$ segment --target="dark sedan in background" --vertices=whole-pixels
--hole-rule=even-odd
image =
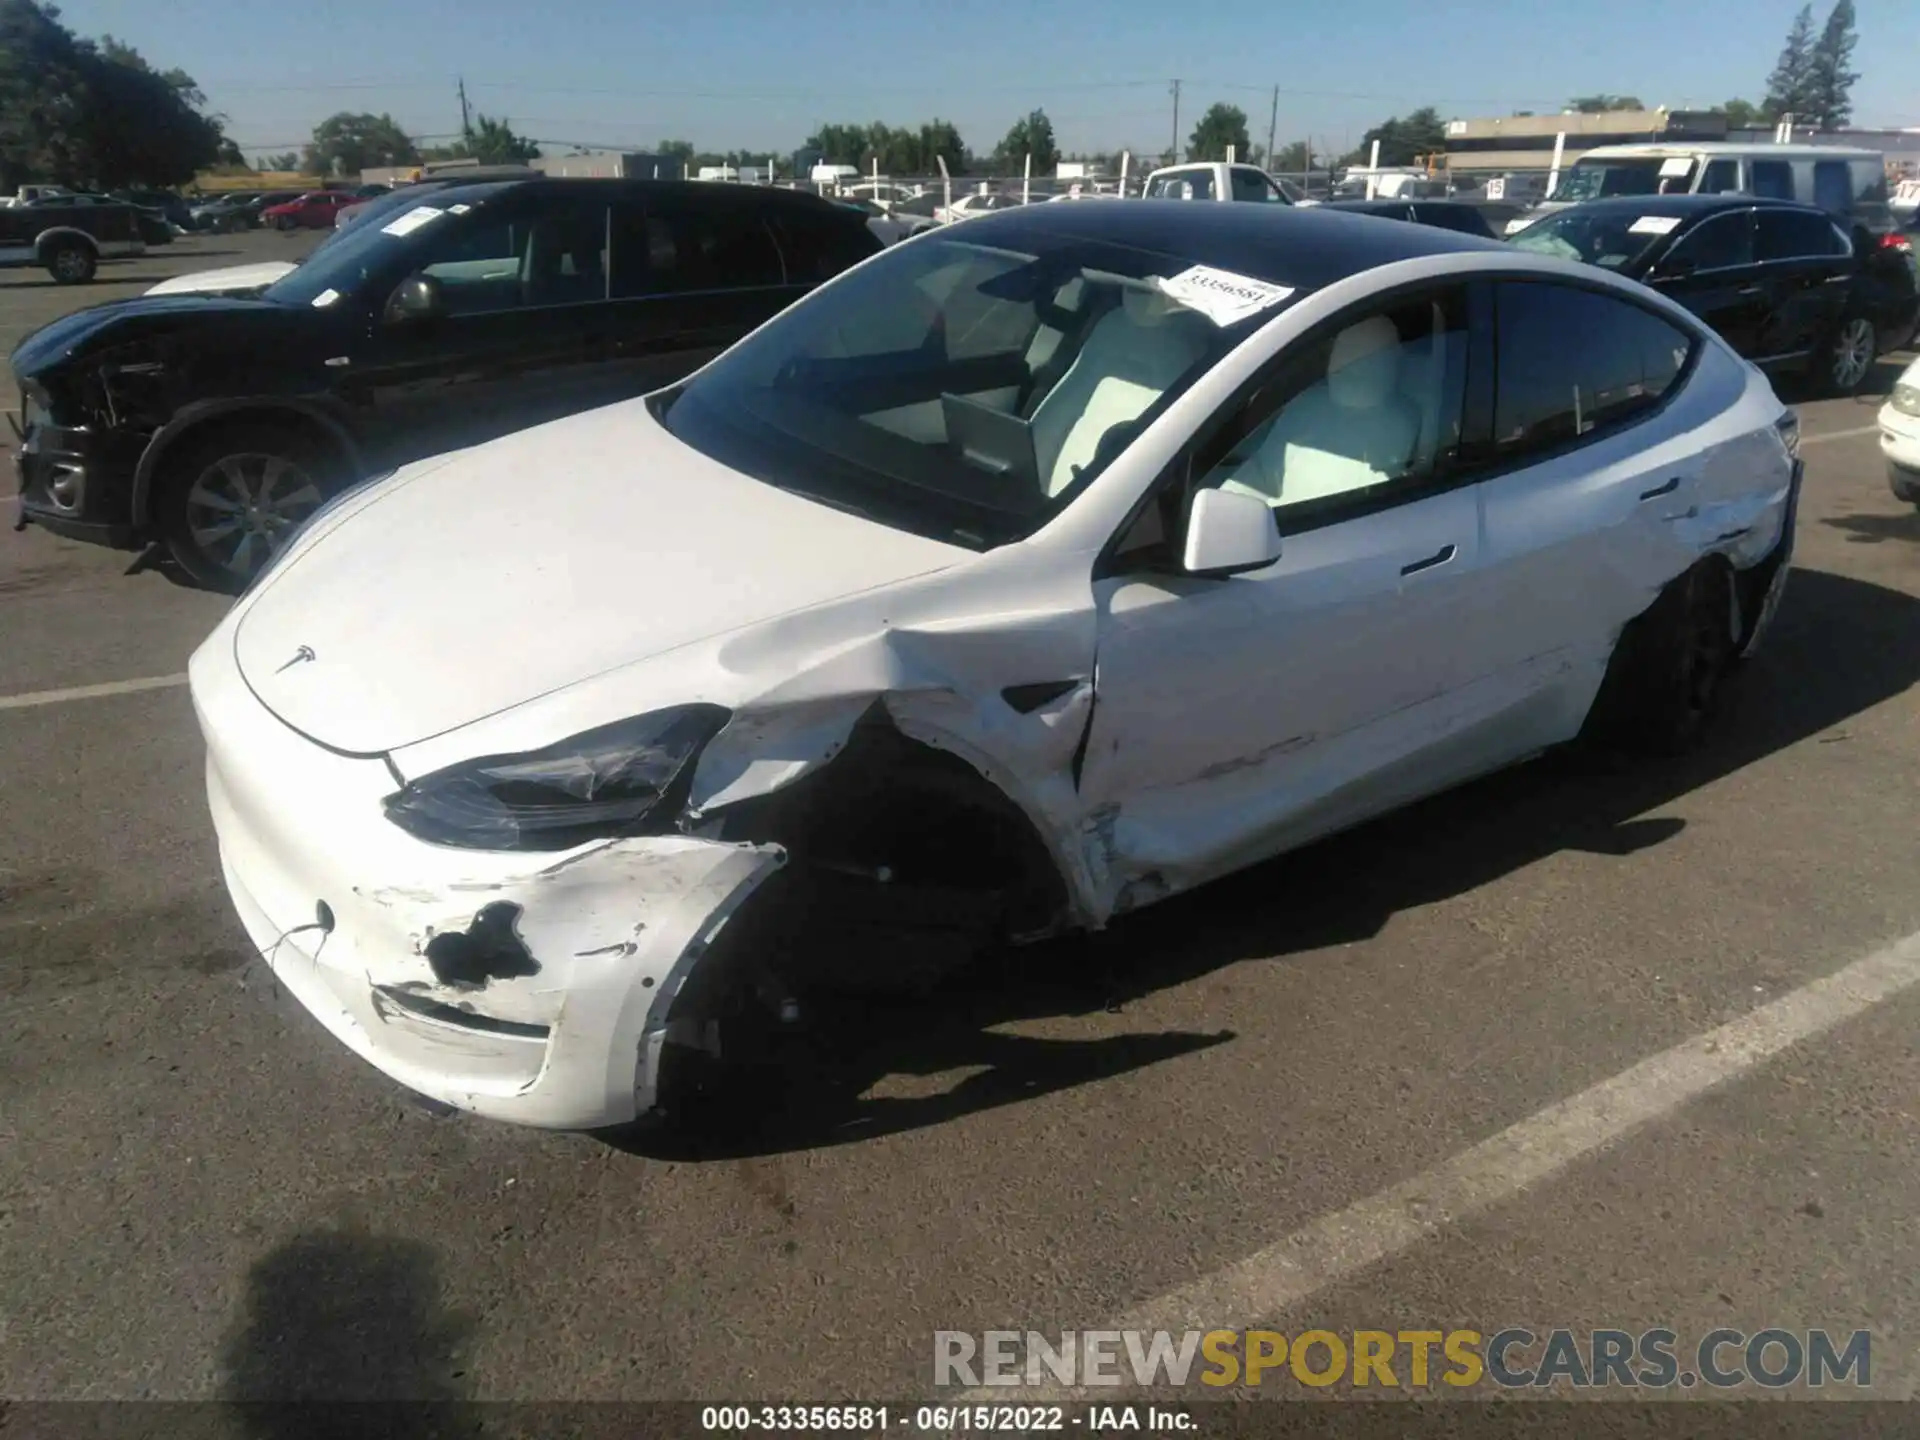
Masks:
[[[1620,197],[1579,204],[1547,215],[1511,238],[1516,248],[1588,262],[1640,280],[1701,316],[1741,354],[1772,373],[1802,376],[1828,395],[1856,393],[1879,355],[1906,344],[1920,324],[1920,275],[1910,243],[1898,233],[1880,234],[1840,221],[1817,207],[1724,194]]]

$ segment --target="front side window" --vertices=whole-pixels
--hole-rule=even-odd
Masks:
[[[522,308],[537,308],[605,300],[607,292],[606,237],[608,208],[602,203],[569,200],[522,209],[501,223],[443,230],[425,244],[416,268],[439,282],[451,315],[475,315]]]
[[[1854,198],[1852,177],[1848,163],[1844,161],[1816,161],[1813,167],[1813,204],[1832,214],[1848,215],[1852,212]]]
[[[1514,281],[1497,284],[1497,376],[1493,442],[1496,459],[1519,459],[1558,449],[1631,420],[1654,409],[1673,386],[1689,358],[1694,340],[1677,326],[1625,300],[1564,284]],[[1566,343],[1568,336],[1579,336],[1578,345]]]
[[[1687,269],[1698,272],[1736,268],[1754,263],[1753,215],[1750,209],[1709,217],[1680,239],[1663,264],[1676,270]]]
[[[981,549],[1023,538],[1071,502],[1167,404],[1287,300],[1283,279],[1207,272],[1207,294],[1162,283],[1194,268],[1186,258],[1044,233],[990,245],[932,236],[888,251],[780,315],[661,403],[664,424],[681,441],[746,474],[899,527]],[[1267,295],[1244,314],[1220,309],[1221,286]]]
[[[1199,481],[1201,488],[1231,489],[1255,495],[1274,507],[1283,534],[1342,517],[1395,493],[1424,491],[1458,450],[1463,413],[1469,333],[1466,291],[1458,287],[1396,301],[1390,308],[1354,317],[1285,362],[1269,397],[1254,400],[1250,428]]]
[[[1848,253],[1849,244],[1825,215],[1793,210],[1763,210],[1758,214],[1756,248],[1757,257],[1764,262],[1840,257]]]

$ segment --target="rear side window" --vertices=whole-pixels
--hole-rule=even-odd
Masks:
[[[785,279],[779,248],[764,221],[752,211],[736,207],[646,206],[616,205],[612,221],[612,294],[617,298],[779,286]]]
[[[1792,166],[1789,162],[1777,160],[1756,160],[1751,162],[1752,194],[1762,198],[1788,200],[1794,199]]]
[[[1757,222],[1756,255],[1761,262],[1842,256],[1848,253],[1848,244],[1826,216],[1803,211],[1761,210]]]
[[[1235,202],[1271,202],[1280,198],[1272,189],[1263,176],[1251,171],[1235,169],[1230,172],[1231,197]]]
[[[859,216],[849,212],[816,214],[798,211],[780,215],[774,220],[784,255],[787,285],[810,285],[824,282],[880,249],[881,244]]]
[[[1688,359],[1694,340],[1677,326],[1629,302],[1584,289],[1552,283],[1514,281],[1497,285],[1497,364],[1493,455],[1499,460],[1515,459],[1566,446],[1631,421],[1656,407],[1675,383]],[[1580,336],[1580,345],[1568,345],[1567,336]]]
[[[1885,167],[1881,162],[1874,160],[1856,160],[1848,162],[1850,166],[1854,199],[1856,203],[1864,206],[1885,205],[1889,198],[1888,178]]]

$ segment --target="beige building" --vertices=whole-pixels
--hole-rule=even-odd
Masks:
[[[1560,160],[1563,169],[1591,149],[1610,144],[1724,140],[1729,136],[1725,114],[1699,111],[1672,111],[1660,109],[1448,120],[1444,164],[1456,178],[1477,180],[1497,173],[1546,171],[1553,165],[1556,142],[1564,135]]]

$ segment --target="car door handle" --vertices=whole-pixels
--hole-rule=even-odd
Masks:
[[[1676,476],[1653,488],[1642,492],[1639,497],[1640,501],[1644,502],[1672,493],[1677,490],[1681,482],[1680,477]]]
[[[1822,283],[1830,285],[1848,283],[1851,277],[1847,275],[1836,275],[1825,279]]]
[[[1400,572],[1403,577],[1445,564],[1453,558],[1457,552],[1457,547],[1450,542],[1432,555],[1423,559],[1415,561],[1403,566]]]
[[[1761,294],[1765,291],[1763,286],[1757,284],[1748,286],[1742,287],[1736,291],[1737,296],[1747,297]]]

